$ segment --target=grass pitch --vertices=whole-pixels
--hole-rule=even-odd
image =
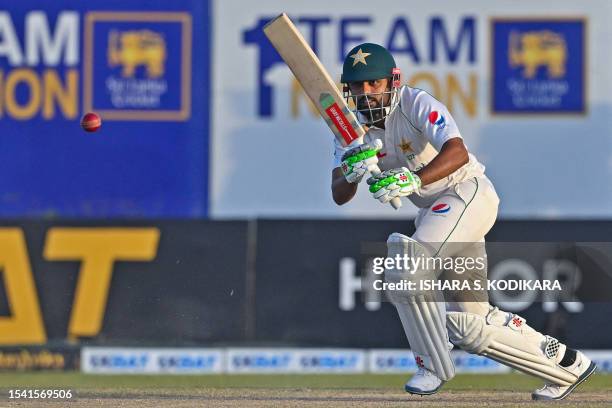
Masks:
[[[0,373],[0,407],[9,406],[108,407],[182,407],[203,406],[226,407],[232,406],[249,407],[352,407],[356,406],[411,407],[547,407],[555,406],[572,407],[612,407],[612,376],[595,374],[564,401],[551,403],[532,402],[530,398],[530,392],[541,385],[540,381],[521,374],[477,375],[460,374],[445,386],[438,394],[427,397],[411,396],[403,391],[403,385],[408,376],[402,375],[204,375],[199,376],[109,375],[89,375],[77,373],[61,373],[42,372],[38,373]],[[72,400],[8,400],[9,389],[71,389],[75,396]]]

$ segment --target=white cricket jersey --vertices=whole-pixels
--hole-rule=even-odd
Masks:
[[[446,141],[453,138],[462,138],[457,125],[445,106],[428,93],[420,89],[404,86],[400,87],[400,103],[385,120],[385,129],[371,127],[364,137],[366,143],[379,138],[383,143],[383,148],[379,153],[379,166],[382,171],[400,167],[405,167],[414,172],[418,171],[429,163],[438,153]],[[444,190],[472,177],[484,177],[484,166],[470,153],[468,162],[449,176],[421,188],[418,195],[414,193],[408,197],[417,207],[422,208],[429,207]],[[334,167],[340,167],[342,156],[348,149],[340,145],[334,138],[335,147],[334,158]]]

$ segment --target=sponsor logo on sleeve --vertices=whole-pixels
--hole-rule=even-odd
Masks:
[[[433,125],[439,127],[437,128],[443,129],[446,125],[445,119],[443,115],[437,111],[433,111],[429,114],[428,118],[429,122]]]
[[[445,203],[441,203],[432,207],[431,210],[433,213],[440,214],[444,214],[449,212],[451,207],[450,206],[450,205]]]

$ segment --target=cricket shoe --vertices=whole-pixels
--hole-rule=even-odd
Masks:
[[[434,394],[440,390],[444,383],[445,382],[440,379],[431,371],[420,366],[414,375],[404,386],[407,393],[419,395],[430,395]]]
[[[565,369],[577,375],[578,379],[572,384],[568,386],[562,386],[551,383],[546,383],[544,387],[536,390],[532,394],[532,400],[561,400],[568,396],[574,389],[588,378],[595,371],[596,367],[595,363],[593,362],[580,351],[575,351],[575,361]]]

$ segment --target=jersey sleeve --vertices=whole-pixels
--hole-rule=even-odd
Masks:
[[[333,162],[332,163],[333,168],[341,167],[342,157],[345,152],[349,150],[350,148],[363,143],[363,137],[353,140],[352,147],[344,147],[338,142],[336,138],[333,138],[334,148]]]
[[[445,142],[453,138],[462,138],[457,125],[455,121],[444,104],[443,104],[425,91],[421,91],[415,97],[413,103],[406,105],[411,107],[411,112],[408,113],[408,117],[411,118],[412,125],[421,131],[422,135],[434,146],[436,150],[440,151]]]

